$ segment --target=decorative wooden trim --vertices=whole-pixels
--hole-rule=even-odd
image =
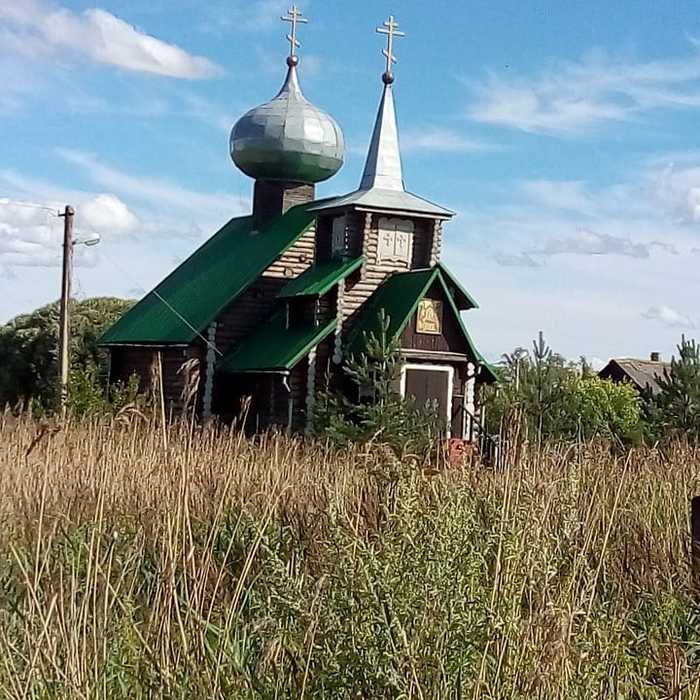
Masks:
[[[371,232],[372,214],[369,212],[365,214],[365,218],[363,230],[362,253],[363,257],[363,261],[361,269],[361,279],[365,279],[367,272],[367,270],[370,254]]]
[[[433,350],[435,351],[410,348],[401,348],[401,355],[409,359],[413,358],[420,359],[465,363],[469,362],[469,355],[447,351]]]
[[[215,343],[217,323],[215,320],[209,325],[207,336],[207,348],[205,366],[205,379],[203,401],[203,410],[202,412],[203,418],[207,419],[211,417],[212,413],[213,382],[214,378],[214,367],[216,359],[215,350]]]
[[[308,355],[307,386],[306,409],[306,433],[309,434],[311,427],[311,414],[315,400],[315,390],[317,346],[311,349]]]
[[[433,224],[433,228],[431,245],[430,256],[430,266],[433,267],[439,262],[441,250],[442,228],[442,222],[436,219]]]
[[[470,440],[473,438],[473,417],[475,414],[475,395],[476,369],[475,365],[470,361],[467,366],[467,377],[465,395],[466,423],[464,435]]]
[[[332,359],[334,364],[339,365],[342,360],[342,331],[344,307],[345,285],[345,279],[341,279],[337,286],[337,301],[336,324],[333,354]]]

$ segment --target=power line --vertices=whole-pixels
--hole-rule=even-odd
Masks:
[[[222,358],[223,354],[214,343],[207,338],[195,327],[154,288],[152,292],[156,298],[164,304],[168,310],[172,313],[205,343],[210,348]],[[58,217],[60,213],[56,209],[41,205],[25,202],[11,201],[9,197],[4,197],[0,199],[0,205],[11,206],[18,206],[51,212],[54,216]],[[125,275],[141,289],[145,291],[143,285],[128,272],[119,265],[110,257],[104,254],[103,250],[104,258],[120,272]],[[98,235],[94,228],[88,222],[84,222],[92,232]],[[83,293],[82,286],[78,280],[78,285]]]
[[[210,348],[222,358],[223,354],[214,343],[207,338],[195,327],[154,288],[151,292],[155,297],[165,305],[168,310],[172,313],[194,333]],[[102,252],[105,259],[111,264],[120,272],[125,275],[143,291],[145,291],[144,286],[128,272],[119,265],[115,260],[104,254],[104,249]]]
[[[35,209],[40,210],[51,212],[54,216],[58,216],[59,213],[57,209],[42,205],[26,202],[21,202],[12,200],[8,197],[0,197],[0,206],[16,206]]]

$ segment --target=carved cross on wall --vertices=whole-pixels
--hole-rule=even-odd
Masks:
[[[297,39],[297,24],[308,23],[308,19],[302,17],[302,14],[295,4],[287,11],[287,15],[281,17],[280,20],[291,23],[291,33],[287,35],[287,39],[290,43],[290,57],[294,57],[296,54],[296,49],[300,47],[300,43]]]

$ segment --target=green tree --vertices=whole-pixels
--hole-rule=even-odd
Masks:
[[[625,441],[636,439],[640,431],[640,402],[638,394],[630,387],[617,385],[594,376],[584,357],[577,363],[568,361],[549,347],[540,331],[529,352],[521,348],[503,356],[500,374],[502,382],[497,386],[486,391],[488,430],[495,433],[503,426],[509,424],[516,413],[526,422],[530,436],[539,439],[570,439],[600,437]]]
[[[678,346],[678,358],[672,358],[670,370],[666,370],[659,380],[661,391],[656,397],[650,399],[648,411],[651,433],[657,438],[685,436],[696,441],[700,439],[700,346],[694,341],[682,337],[681,342]]]
[[[379,332],[367,335],[365,352],[349,358],[343,367],[343,372],[351,385],[344,390],[321,393],[316,400],[311,418],[312,431],[315,435],[329,438],[340,444],[374,439],[389,445],[398,453],[410,453],[425,455],[435,449],[440,436],[444,435],[445,425],[430,407],[418,406],[412,401],[402,398],[398,389],[402,364],[399,341],[388,334],[389,318],[382,310],[380,314]]]
[[[18,316],[0,328],[0,405],[37,400],[42,406],[49,407],[55,402],[57,394],[59,306],[56,302],[40,308],[28,314]],[[102,333],[134,303],[130,301],[104,296],[71,303],[71,376],[88,372],[98,382],[101,378],[101,353],[97,344]]]
[[[590,375],[578,378],[570,383],[571,393],[566,396],[562,412],[569,417],[567,433],[571,437],[579,436],[587,439],[598,437],[622,441],[633,441],[639,439],[641,432],[641,399],[635,388],[628,384],[614,382]]]
[[[532,434],[542,437],[547,437],[561,432],[563,398],[566,384],[571,378],[572,372],[570,367],[562,356],[553,352],[540,332],[532,344],[532,350],[528,351],[523,348],[516,348],[512,353],[503,355],[500,374],[501,382],[495,387],[486,391],[488,408],[487,413],[490,432],[497,432],[503,422],[507,420],[514,409],[521,411]]]

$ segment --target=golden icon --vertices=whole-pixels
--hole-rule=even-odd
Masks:
[[[421,299],[418,306],[416,329],[416,333],[435,334],[441,334],[442,301],[430,299]]]

